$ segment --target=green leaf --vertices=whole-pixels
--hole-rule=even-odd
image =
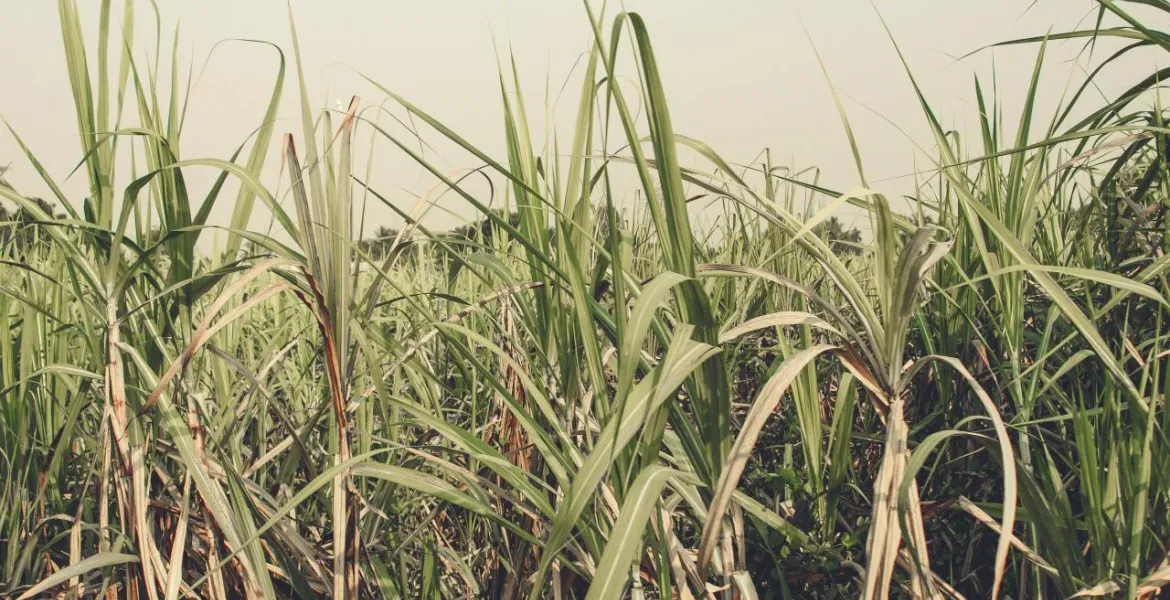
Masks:
[[[634,559],[644,548],[642,540],[648,520],[658,508],[661,491],[668,479],[683,475],[678,471],[659,465],[644,468],[628,491],[619,513],[617,521],[610,532],[609,538],[586,596],[586,600],[598,600],[618,598],[630,575],[630,567]]]
[[[41,581],[20,595],[16,600],[25,600],[66,582],[70,579],[81,575],[93,570],[123,564],[139,562],[139,557],[132,555],[110,552],[102,552],[61,569]]]

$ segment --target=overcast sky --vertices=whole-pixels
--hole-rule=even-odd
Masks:
[[[858,183],[840,121],[812,49],[816,44],[856,128],[871,184],[892,193],[905,193],[916,164],[913,140],[929,146],[929,136],[904,72],[878,15],[884,17],[944,123],[973,134],[977,123],[972,91],[975,72],[990,81],[993,62],[1007,115],[1015,115],[1035,56],[1035,46],[1001,49],[956,62],[957,57],[997,41],[1071,28],[1086,19],[1094,4],[1086,0],[1024,0],[846,0],[626,0],[625,8],[645,16],[661,67],[676,131],[708,142],[731,161],[747,162],[768,146],[777,162],[822,168],[826,185],[845,190]],[[379,103],[383,96],[354,73],[360,70],[435,115],[469,139],[503,159],[502,124],[495,46],[515,53],[531,119],[541,131],[546,118],[546,90],[551,90],[550,104],[592,39],[585,12],[579,0],[293,0],[311,96],[319,107],[359,93],[365,103]],[[8,4],[0,24],[0,114],[25,138],[53,176],[63,179],[81,158],[54,1],[25,0]],[[230,44],[218,49],[192,91],[181,151],[184,158],[211,156],[226,158],[259,123],[276,69],[273,51],[256,45]],[[160,0],[165,48],[179,25],[181,63],[202,65],[215,42],[230,38],[258,38],[292,49],[284,0]],[[430,183],[405,157],[379,145],[374,182],[396,200],[409,205],[409,193],[423,193]],[[1044,106],[1052,106],[1087,63],[1071,61],[1075,47],[1066,44],[1053,51],[1045,77]],[[8,180],[29,195],[45,193],[6,131],[0,135],[0,165],[9,164]],[[1145,54],[1108,73],[1101,83],[1105,94],[1121,90],[1164,60],[1164,54]],[[567,141],[580,82],[573,82],[549,118]],[[138,2],[135,48],[141,58],[153,44],[153,21],[148,2]],[[296,89],[288,87],[277,131],[298,131]],[[98,0],[81,0],[87,43],[95,42]],[[443,153],[442,163],[450,167],[477,166],[467,155]],[[65,187],[79,199],[87,189],[79,173]],[[394,223],[383,208],[373,212],[374,222]],[[205,184],[208,175],[193,175],[193,185]],[[454,201],[450,210],[470,214]],[[275,172],[265,182],[275,188]]]

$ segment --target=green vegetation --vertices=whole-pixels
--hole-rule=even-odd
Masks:
[[[1100,0],[1100,27],[1024,41],[1038,51],[1031,92],[1014,120],[975,82],[981,129],[970,141],[942,127],[919,93],[936,158],[904,212],[870,189],[855,147],[859,187],[845,194],[821,187],[815,171],[792,173],[769,159],[734,167],[704,143],[675,134],[647,28],[637,15],[587,12],[596,36],[582,68],[575,130],[534,141],[513,68],[500,69],[506,156],[490,156],[390,89],[377,87],[429,135],[453,142],[475,157],[470,174],[448,175],[355,99],[346,113],[315,110],[301,74],[299,47],[286,48],[302,115],[301,131],[277,142],[274,119],[285,86],[286,53],[271,45],[277,64],[268,111],[230,160],[180,157],[185,82],[172,56],[133,57],[134,42],[111,36],[111,0],[103,0],[97,27],[79,22],[74,0],[58,1],[88,193],[83,201],[66,197],[41,166],[20,122],[9,128],[56,199],[36,201],[0,180],[4,211],[0,259],[0,596],[143,598],[797,598],[1150,596],[1170,580],[1170,446],[1165,394],[1170,389],[1169,260],[1170,146],[1156,88],[1170,70],[1158,69],[1121,96],[1093,105],[1093,81],[1131,51],[1170,51],[1170,36],[1132,16],[1170,17],[1165,0]],[[387,140],[441,181],[439,192],[464,202],[473,225],[456,232],[432,232],[418,221],[435,197],[407,204],[365,185],[381,157],[354,158],[357,135]],[[1049,117],[1034,108],[1047,44],[1106,45],[1121,41]],[[362,241],[359,218],[366,203],[385,203],[406,223]],[[232,207],[224,247],[205,255],[198,243],[214,207]],[[220,174],[211,190],[190,190],[183,176],[200,168]],[[869,217],[865,235],[843,228],[844,211]],[[607,85],[629,62],[641,87]],[[697,203],[720,216],[706,229],[692,222]],[[706,171],[680,167],[682,151],[702,156]],[[253,212],[273,219],[272,231],[247,230]],[[281,182],[261,182],[260,173],[278,160]],[[636,190],[616,189],[616,172],[634,175]],[[471,177],[493,181],[489,195],[472,192]],[[133,1],[126,0],[122,31],[133,32]],[[229,179],[241,184],[234,199],[221,192]]]

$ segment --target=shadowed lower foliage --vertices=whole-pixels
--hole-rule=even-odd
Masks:
[[[842,193],[823,186],[818,171],[776,166],[767,150],[749,165],[732,165],[708,145],[675,132],[647,26],[636,14],[604,14],[583,5],[594,34],[578,70],[574,127],[535,138],[511,58],[499,68],[504,153],[490,155],[380,82],[370,82],[412,129],[383,126],[380,105],[354,98],[345,111],[317,110],[309,100],[291,13],[292,45],[273,46],[273,93],[250,138],[226,143],[225,159],[181,156],[185,85],[173,53],[132,54],[136,3],[102,0],[97,23],[81,23],[75,0],[59,0],[62,40],[77,119],[86,194],[69,198],[38,162],[32,124],[8,128],[52,196],[48,203],[0,182],[0,598],[212,598],[823,598],[1150,597],[1170,581],[1170,448],[1166,447],[1168,206],[1170,192],[1165,116],[1156,96],[1163,68],[1106,101],[1090,92],[1118,59],[1141,48],[1165,60],[1170,37],[1142,21],[1170,16],[1163,0],[1098,0],[1099,27],[1009,42],[1036,47],[1035,71],[1020,114],[1008,115],[979,80],[972,91],[979,127],[973,137],[945,129],[920,93],[933,163],[908,201],[892,205],[867,178],[844,110],[841,122],[858,166],[858,186]],[[1099,58],[1050,116],[1035,108],[1048,44],[1086,44]],[[366,184],[385,160],[414,160],[436,183],[430,195],[408,201]],[[449,173],[431,163],[415,133],[462,148],[472,171]],[[300,129],[273,143],[288,63],[292,63]],[[467,226],[433,232],[424,218],[440,197],[462,203]],[[231,205],[222,247],[202,252],[212,211]],[[400,225],[365,224],[366,205],[390,208]],[[218,173],[209,189],[192,189],[184,178],[196,169]],[[371,157],[354,141],[367,138],[393,149]],[[271,219],[271,228],[247,229],[254,211]],[[262,179],[266,160],[279,162],[279,180]]]

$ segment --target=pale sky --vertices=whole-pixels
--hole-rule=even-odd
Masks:
[[[908,191],[908,174],[924,164],[906,135],[929,148],[930,140],[908,80],[877,14],[885,18],[942,121],[976,138],[973,75],[978,72],[989,89],[993,61],[1007,115],[1016,115],[1035,58],[1035,46],[1000,49],[957,62],[955,58],[997,41],[1072,28],[1094,9],[1091,0],[1023,0],[791,0],[626,0],[625,7],[645,17],[661,68],[676,132],[706,141],[731,161],[747,162],[768,146],[777,162],[822,168],[824,185],[844,190],[858,183],[836,109],[812,48],[818,48],[851,118],[873,187],[895,194]],[[574,77],[550,117],[546,108],[546,88],[554,97],[593,37],[579,0],[292,0],[312,99],[319,108],[358,93],[366,104],[381,102],[382,95],[353,72],[361,71],[420,106],[498,158],[504,159],[498,71],[493,41],[515,53],[538,146],[546,117],[555,124],[567,148],[580,81]],[[63,179],[81,158],[54,1],[9,0],[0,23],[0,115],[15,127],[55,178]],[[220,46],[191,93],[181,157],[227,157],[260,122],[275,71],[275,54],[269,49],[243,43]],[[178,23],[182,64],[201,66],[215,42],[230,38],[258,38],[282,45],[291,61],[278,132],[300,132],[288,23],[284,0],[160,0],[164,51]],[[410,192],[422,194],[431,183],[407,158],[381,143],[375,154],[374,184],[408,209]],[[1042,106],[1051,107],[1086,64],[1069,61],[1078,46],[1066,43],[1050,52]],[[28,195],[48,195],[6,131],[0,134],[0,165],[10,164],[7,179]],[[1103,92],[1111,96],[1166,61],[1162,53],[1139,54],[1101,79]],[[153,19],[148,1],[136,4],[138,32],[134,45],[140,60],[153,45]],[[80,0],[87,43],[95,44],[98,0]],[[442,165],[453,168],[478,166],[471,157],[439,144]],[[64,187],[79,200],[86,188],[80,172]],[[373,211],[372,224],[398,225],[383,207]],[[190,173],[192,186],[205,186],[214,173]],[[471,209],[454,200],[444,205],[467,217]],[[230,215],[231,193],[218,207]],[[449,227],[452,218],[437,215],[436,223]],[[268,164],[277,164],[278,142]],[[264,182],[275,189],[275,171]]]

